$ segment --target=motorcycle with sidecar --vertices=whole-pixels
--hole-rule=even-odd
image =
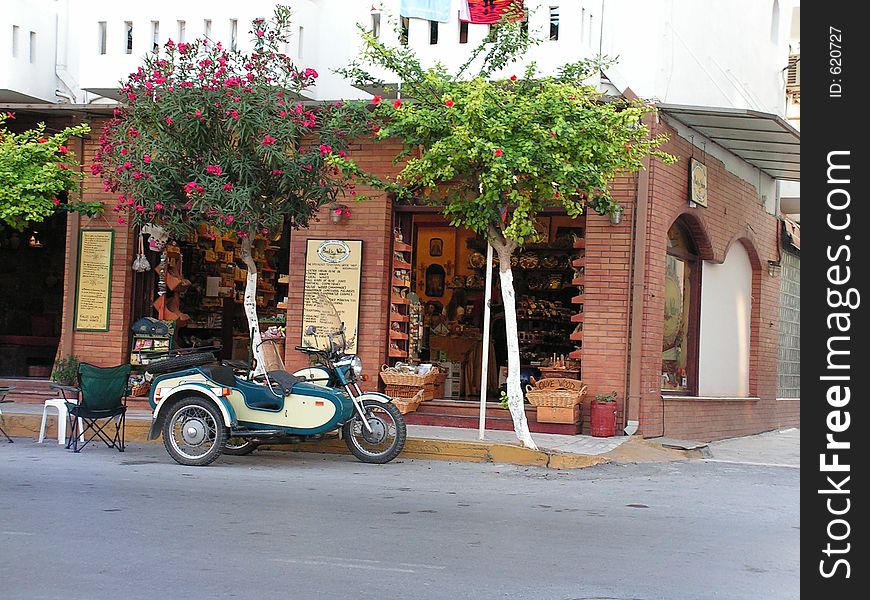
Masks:
[[[149,439],[157,439],[162,433],[165,449],[174,460],[183,465],[202,466],[210,464],[223,453],[238,455],[247,454],[263,443],[288,443],[321,439],[330,432],[338,431],[349,449],[360,461],[383,464],[393,460],[403,449],[406,438],[406,426],[402,415],[389,396],[375,392],[363,392],[358,385],[363,367],[358,356],[345,354],[346,344],[343,325],[336,331],[325,333],[326,343],[318,346],[296,346],[297,350],[309,354],[318,364],[291,374],[286,371],[279,353],[273,353],[267,370],[233,361],[218,362],[211,353],[200,352],[177,356],[152,363],[146,369],[150,382],[149,402],[153,412]],[[306,333],[309,338],[318,336],[317,328],[309,327]]]

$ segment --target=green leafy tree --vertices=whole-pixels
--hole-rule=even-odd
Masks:
[[[4,127],[7,121],[15,118],[14,113],[0,113],[0,224],[5,224],[18,231],[24,230],[28,222],[41,222],[58,210],[77,211],[91,215],[97,214],[103,209],[100,202],[83,202],[67,199],[74,195],[82,178],[80,167],[73,152],[68,149],[69,139],[87,134],[91,129],[85,124],[69,127],[55,134],[46,135],[44,123],[38,124],[36,128],[16,134]]]
[[[504,20],[454,75],[439,65],[425,69],[409,48],[387,46],[360,27],[363,47],[360,59],[341,71],[360,85],[375,85],[383,83],[370,74],[373,67],[394,73],[402,83],[402,99],[386,101],[377,96],[373,100],[372,128],[377,139],[397,138],[405,142],[405,152],[396,159],[407,160],[393,185],[401,187],[400,195],[423,197],[444,207],[444,213],[453,226],[468,228],[486,237],[498,256],[508,344],[507,399],[519,440],[526,446],[535,447],[523,412],[514,286],[510,258],[513,251],[527,242],[534,242],[536,218],[547,207],[561,207],[573,218],[590,209],[602,214],[623,210],[608,190],[616,176],[641,169],[644,158],[653,155],[669,163],[676,159],[657,150],[664,137],[651,137],[641,118],[653,108],[638,102],[605,98],[595,87],[584,83],[602,62],[596,60],[564,65],[556,76],[539,76],[533,64],[520,74],[493,81],[492,74],[509,66],[533,43],[516,21]],[[365,176],[351,162],[335,159],[343,170]]]
[[[248,269],[244,305],[260,370],[263,366],[255,299],[257,271],[252,255],[252,238],[277,232],[288,222],[293,228],[305,227],[318,209],[353,185],[338,176],[340,171],[326,163],[330,155],[344,156],[348,139],[355,134],[353,122],[346,117],[340,103],[315,106],[303,101],[301,93],[315,82],[318,75],[314,69],[297,67],[281,50],[289,39],[290,10],[278,5],[272,19],[253,21],[254,50],[246,55],[204,39],[188,43],[167,42],[163,48],[146,56],[143,64],[121,87],[123,102],[104,129],[92,171],[103,176],[106,188],[116,194],[120,221],[129,218],[134,225],[158,224],[179,238],[190,233],[203,223],[239,237],[241,257]]]

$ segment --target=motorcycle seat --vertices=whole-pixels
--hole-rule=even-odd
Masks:
[[[249,365],[245,361],[237,360],[225,360],[220,363],[224,366],[227,366],[240,371],[246,371],[250,369]]]
[[[231,367],[222,365],[215,365],[213,366],[201,367],[202,371],[211,379],[222,386],[227,387],[234,387],[237,385],[233,369]]]
[[[283,370],[274,370],[267,373],[268,377],[274,382],[278,383],[285,395],[289,395],[291,392],[294,385],[300,381],[299,378]]]

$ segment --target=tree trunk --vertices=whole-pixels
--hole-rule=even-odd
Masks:
[[[252,243],[250,237],[244,237],[241,242],[240,257],[247,267],[246,285],[244,296],[244,309],[248,324],[249,333],[251,337],[253,359],[255,364],[254,375],[266,373],[264,356],[261,347],[262,339],[260,333],[259,322],[256,305],[257,277],[257,268],[252,256]]]
[[[515,432],[519,440],[525,447],[537,450],[537,447],[530,434],[524,408],[524,403],[520,377],[520,361],[515,296],[511,266],[511,255],[516,246],[514,242],[505,239],[492,227],[490,233],[491,242],[499,258],[499,271],[501,290],[505,313],[505,321],[508,364],[507,387],[508,405],[513,421]]]

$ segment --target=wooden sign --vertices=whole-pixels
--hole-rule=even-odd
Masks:
[[[112,260],[114,230],[81,230],[79,239],[75,311],[75,329],[81,331],[108,331],[111,290]]]
[[[302,317],[302,345],[324,347],[326,343],[325,333],[335,333],[344,322],[347,354],[355,354],[357,350],[362,253],[362,241],[342,240],[322,240],[308,239],[307,243],[305,267],[303,312]],[[309,336],[305,333],[311,325],[317,330],[316,336]]]

